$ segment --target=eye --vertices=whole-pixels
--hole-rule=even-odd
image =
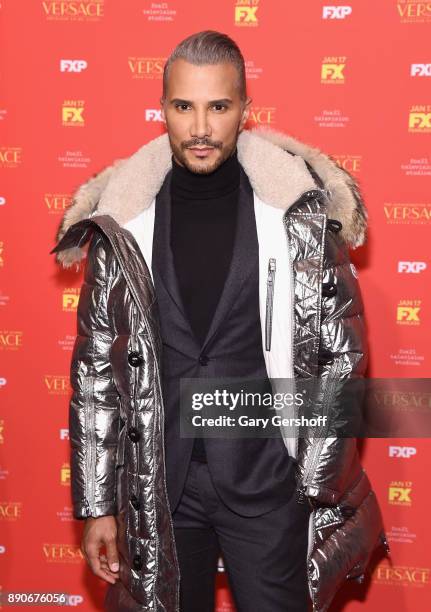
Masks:
[[[213,105],[213,108],[217,107],[221,107],[221,109],[226,109],[227,107],[227,105],[225,104],[219,103],[221,104],[217,104]]]
[[[184,103],[177,103],[176,105],[175,103],[175,108],[185,107],[189,106],[188,104]]]

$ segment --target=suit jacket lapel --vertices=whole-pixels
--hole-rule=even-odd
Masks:
[[[234,304],[243,284],[253,271],[258,271],[258,264],[259,260],[258,251],[257,233],[254,209],[253,191],[248,178],[241,165],[240,172],[240,183],[237,220],[234,244],[230,268],[213,318],[202,348],[206,347],[214,336],[225,318]]]
[[[170,189],[172,169],[167,174],[161,188],[156,197],[153,241],[152,254],[152,267],[153,273],[156,273],[184,318],[188,319],[181,296],[178,283],[170,241],[171,235],[171,204]]]

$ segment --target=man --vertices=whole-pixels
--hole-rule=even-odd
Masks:
[[[326,439],[322,436],[199,440],[180,436],[179,387],[181,378],[246,377],[267,382],[273,378],[297,380],[362,377],[366,369],[367,351],[362,301],[355,268],[349,261],[348,248],[364,243],[367,214],[354,179],[322,153],[286,135],[268,129],[244,130],[252,100],[246,95],[244,60],[238,47],[228,36],[214,31],[202,31],[187,38],[177,46],[165,65],[161,106],[167,132],[95,176],[78,190],[58,230],[57,259],[65,268],[83,259],[83,246],[90,240],[78,310],[78,331],[71,363],[70,429],[73,508],[75,517],[86,520],[81,548],[94,573],[110,583],[105,603],[107,610],[152,610],[204,612],[214,609],[214,585],[218,555],[222,555],[236,607],[241,612],[306,611],[310,595],[314,611],[325,611],[344,578],[362,578],[373,549],[384,540],[380,511],[352,439]],[[331,408],[331,395],[325,390],[317,411]]]

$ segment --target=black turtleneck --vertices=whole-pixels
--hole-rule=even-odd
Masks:
[[[235,152],[214,171],[208,174],[197,174],[178,164],[172,155],[171,200],[171,247],[182,300],[191,326],[198,342],[202,346],[216,309],[225,281],[231,260],[235,234],[240,182],[240,166],[235,148]],[[191,458],[206,461],[204,440],[196,437]]]
[[[178,164],[172,155],[171,207],[171,244],[176,272],[183,301],[191,326],[199,343],[203,344],[218,302],[230,264],[235,232],[240,179],[240,166],[236,151],[210,174],[197,174]]]

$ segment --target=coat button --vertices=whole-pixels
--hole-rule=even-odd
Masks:
[[[134,494],[132,494],[130,498],[130,501],[135,510],[139,510],[140,508],[140,502],[136,495]]]
[[[324,365],[329,363],[333,361],[334,357],[333,353],[330,351],[325,349],[321,349],[319,352],[318,357],[319,364],[323,364]]]
[[[334,296],[337,292],[337,287],[335,284],[331,283],[323,283],[322,286],[322,296],[326,297],[330,297]]]
[[[136,367],[141,366],[144,360],[143,357],[139,352],[135,351],[131,351],[128,356],[128,362],[131,366]]]
[[[203,366],[207,366],[207,365],[209,361],[209,357],[205,354],[201,354],[199,358],[199,363]]]
[[[141,569],[143,564],[141,555],[140,554],[136,554],[133,558],[133,561],[132,561],[134,569],[139,570]]]
[[[140,434],[138,430],[134,427],[130,427],[128,431],[128,435],[131,440],[136,443],[140,438]]]
[[[327,225],[331,232],[338,233],[342,228],[342,224],[339,220],[335,219],[327,219]]]

